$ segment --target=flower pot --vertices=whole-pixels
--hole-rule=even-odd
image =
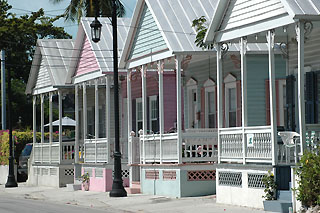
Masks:
[[[85,191],[89,191],[89,181],[85,181],[87,182],[83,182],[83,188]]]

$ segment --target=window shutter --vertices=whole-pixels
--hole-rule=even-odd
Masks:
[[[319,100],[320,84],[320,72],[318,71],[316,72],[315,73],[315,117],[314,115],[315,119],[315,123],[319,123]]]
[[[223,104],[223,127],[226,127],[226,114],[225,116],[226,110],[225,111],[226,106],[225,93],[225,83],[223,83],[222,86],[222,90],[223,100],[222,98],[223,102],[222,100]]]
[[[315,73],[313,72],[307,72],[306,75],[306,88],[305,92],[306,106],[305,113],[306,111],[306,123],[309,124],[314,124],[315,122],[315,82]]]
[[[134,99],[132,99],[132,129],[136,134],[137,137],[138,133],[136,127],[136,100]]]
[[[279,100],[280,100],[279,97],[280,99],[279,94],[279,80],[275,80],[276,97],[276,110],[277,122],[277,126],[280,126],[280,115]]]
[[[295,89],[294,91],[295,85],[295,77],[292,75],[286,77],[286,100],[287,116],[287,120],[286,129],[288,130],[295,131]]]
[[[160,124],[159,109],[159,95],[157,95],[157,132],[161,131],[160,130]]]
[[[271,124],[270,117],[270,95],[269,84],[269,80],[267,80],[265,81],[266,97],[265,95],[266,99],[266,125],[270,125]]]
[[[215,124],[215,128],[218,128],[218,119],[217,121],[218,115],[218,110],[217,112],[218,108],[217,101],[217,97],[218,91],[217,90],[217,86],[215,86],[215,111],[216,109],[215,114],[216,116],[215,121],[216,119]]]
[[[201,116],[200,114],[201,118],[200,116],[201,124],[201,128],[205,128],[206,127],[205,124],[205,106],[206,108],[205,104],[206,106],[205,99],[205,88],[203,88],[205,87],[201,88]],[[208,106],[208,103],[207,104]]]
[[[147,133],[149,129],[150,130],[151,130],[150,123],[150,119],[151,121],[150,117],[151,119],[150,112],[151,114],[150,109],[150,99],[151,98],[147,97]]]
[[[237,100],[237,111],[236,113],[237,121],[236,123],[238,127],[241,126],[242,120],[241,105],[241,82],[240,80],[236,82],[236,86]]]

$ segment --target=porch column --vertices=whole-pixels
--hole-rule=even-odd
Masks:
[[[75,133],[75,164],[79,164],[79,145],[80,147],[79,138],[79,124],[80,126],[79,117],[79,101],[78,86],[76,83],[75,88],[75,118],[76,122]],[[75,174],[77,174],[76,171]]]
[[[181,151],[182,147],[182,106],[181,99],[182,101],[181,86],[181,65],[182,57],[181,55],[177,55],[175,59],[176,71],[176,83],[177,101],[177,136],[178,138],[177,145],[178,163],[181,164],[182,162],[182,155]]]
[[[41,112],[41,163],[43,163],[43,151],[44,135],[44,94],[41,94],[40,96]]]
[[[303,153],[306,148],[306,136],[305,117],[305,105],[304,84],[305,78],[304,73],[304,43],[305,37],[304,32],[305,34],[304,26],[305,26],[304,22],[300,21],[299,21],[296,29],[297,29],[298,50],[298,106],[299,112],[298,110],[299,118],[299,127],[301,154],[303,154]]]
[[[164,107],[163,90],[163,79],[164,65],[164,61],[162,60],[160,61],[158,61],[158,65],[159,83],[159,120],[159,124],[160,142],[160,165],[162,162],[162,136],[164,132]]]
[[[36,128],[36,98],[37,100],[36,96],[33,96],[33,153],[32,151],[33,155],[33,162],[35,162],[35,152],[37,151],[36,147],[35,143],[36,145],[36,135],[37,131]]]
[[[272,165],[276,165],[277,163],[277,127],[276,106],[276,98],[275,77],[275,67],[274,46],[274,38],[275,34],[274,30],[269,30],[267,36],[268,45],[269,59],[269,81],[270,101],[270,121],[271,127],[272,157]]]
[[[86,83],[83,83],[83,123],[82,121],[83,125],[83,135],[84,145],[83,143],[84,149],[83,147],[83,152],[81,152],[81,158],[83,155],[82,153],[85,152],[85,141],[87,137],[87,100],[86,87]]]
[[[63,95],[61,90],[59,90],[58,93],[58,98],[59,102],[58,100],[59,110],[59,164],[61,163],[62,159],[63,152],[62,141],[62,130],[63,132],[62,125],[62,116],[63,118],[62,111],[62,106],[63,102],[62,97]]]
[[[106,122],[106,136],[109,149],[110,151],[111,134],[111,124],[110,126],[111,120],[111,89],[110,76],[106,76],[105,81],[106,79],[106,102],[105,100],[106,108],[106,118],[105,116]],[[108,158],[108,162],[112,161],[111,160],[110,154],[107,158]]]
[[[245,127],[247,127],[247,122],[248,124],[247,117],[247,66],[246,55],[247,43],[247,39],[246,37],[242,37],[240,41],[241,61],[241,82],[242,102],[242,117],[241,115],[242,121],[242,138],[243,160],[243,164],[246,164],[247,146],[246,142]]]
[[[216,44],[215,48],[217,52],[217,57],[216,55],[217,63],[217,115],[218,113],[217,119],[218,139],[218,163],[221,163],[221,145],[220,132],[220,128],[223,128],[223,100],[222,96],[223,86],[222,88],[223,82],[223,76],[222,65],[222,61],[221,44]]]
[[[98,83],[98,79],[96,79],[94,80],[95,86],[95,140],[96,142],[99,137],[99,92]],[[97,143],[95,143],[95,163],[97,163],[97,156],[98,158],[97,153],[98,155],[97,148]]]
[[[53,124],[52,126],[53,119],[52,106],[53,94],[51,91],[49,94],[49,145],[50,143],[49,150],[49,160],[50,164],[52,161],[52,149],[53,133]]]
[[[142,102],[143,120],[143,152],[144,158],[143,156],[144,162],[142,163],[145,163],[145,159],[146,155],[145,150],[145,139],[147,132],[147,98],[146,83],[147,65],[143,65],[142,68],[141,72],[142,86]]]
[[[95,139],[99,138],[99,92],[98,83],[98,79],[97,79],[93,82],[95,82]]]

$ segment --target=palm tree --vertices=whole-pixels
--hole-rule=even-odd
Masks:
[[[73,22],[76,20],[80,22],[81,17],[85,16],[88,17],[94,17],[95,15],[95,4],[94,6],[95,0],[70,0],[70,3],[66,9],[64,13],[65,20],[69,20]],[[112,0],[97,0],[97,1],[99,5],[99,14],[103,17],[111,17],[112,13]],[[117,12],[119,17],[123,17],[125,14],[125,9],[123,5],[120,0],[116,0],[117,8]],[[64,0],[49,0],[55,3],[59,3],[63,1]]]

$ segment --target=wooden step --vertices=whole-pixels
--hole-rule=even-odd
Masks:
[[[126,190],[128,194],[140,194],[141,192],[140,188],[134,188],[126,187],[125,190]]]

